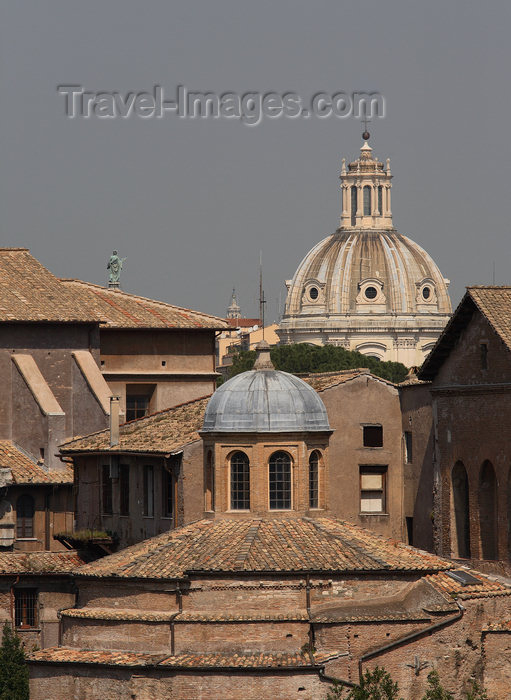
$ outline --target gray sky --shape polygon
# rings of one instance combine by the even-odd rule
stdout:
[[[0,245],[27,246],[54,274],[106,283],[106,263],[113,247],[128,258],[122,280],[125,290],[222,315],[235,285],[244,314],[257,315],[259,252],[262,248],[268,317],[275,318],[284,280],[291,277],[303,256],[317,241],[337,229],[340,207],[338,175],[341,157],[354,158],[361,144],[361,123],[353,119],[267,119],[254,128],[233,120],[183,120],[173,115],[160,119],[68,119],[56,86],[72,82],[92,91],[148,91],[159,83],[171,97],[179,83],[191,90],[218,92],[295,92],[307,97],[318,92],[379,91],[386,99],[387,114],[371,125],[373,151],[383,160],[389,155],[394,176],[393,207],[395,228],[425,247],[451,282],[452,303],[458,303],[466,284],[491,283],[495,260],[496,283],[511,283],[511,244],[509,228],[510,139],[506,131],[511,105],[509,82],[511,5],[503,1],[396,1],[210,0],[174,2],[167,0],[26,0],[19,2],[0,1],[1,168],[0,195]]]

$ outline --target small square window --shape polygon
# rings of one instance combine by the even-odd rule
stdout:
[[[363,447],[383,447],[383,429],[381,425],[367,425],[363,427]]]

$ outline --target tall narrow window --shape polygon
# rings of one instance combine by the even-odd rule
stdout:
[[[170,518],[174,517],[174,482],[173,473],[163,468],[162,473],[163,484],[162,482],[163,489],[162,490],[163,494],[162,513],[163,517]]]
[[[364,216],[371,216],[371,187],[366,185],[363,189],[363,202]]]
[[[481,343],[480,346],[481,369],[486,370],[488,369],[488,347],[487,343]]]
[[[207,454],[205,469],[204,480],[205,506],[205,511],[214,511],[214,464],[212,451],[210,449]]]
[[[143,515],[147,517],[154,517],[154,471],[152,465],[145,465],[143,473]]]
[[[119,468],[119,496],[120,516],[128,516],[130,513],[130,467],[126,464],[121,464]]]
[[[34,536],[33,522],[34,514],[34,500],[31,495],[26,494],[18,497],[16,504],[16,534],[17,538],[30,538]]]
[[[246,454],[238,451],[233,454],[230,460],[231,510],[250,510],[250,477],[249,460]]]
[[[316,450],[311,453],[309,460],[309,508],[313,509],[319,507],[319,454]]]
[[[498,558],[497,535],[498,510],[497,501],[497,482],[495,472],[492,464],[487,459],[482,466],[480,474],[478,495],[479,499],[480,540],[481,546],[481,559],[490,560],[495,560]]]
[[[406,464],[411,464],[413,460],[413,452],[412,431],[405,431],[404,436],[405,461]]]
[[[469,507],[469,484],[466,470],[462,462],[458,461],[453,468],[451,477],[452,483],[452,505],[454,518],[451,518],[451,547],[453,556],[461,558],[470,558],[471,554],[470,544]]]
[[[102,513],[110,516],[113,512],[113,499],[112,480],[110,476],[110,465],[102,465],[101,479],[102,491]]]
[[[271,456],[269,463],[269,505],[270,509],[291,509],[291,461],[289,455],[282,451],[278,451]]]
[[[386,485],[387,467],[360,467],[360,513],[386,513]]]
[[[351,190],[351,226],[355,226],[356,222],[357,206],[357,187],[352,185]]]
[[[36,627],[38,622],[38,594],[36,589],[14,589],[14,596],[15,620],[15,627],[23,629]]]
[[[383,214],[383,188],[382,186],[378,186],[378,208],[380,216],[384,215]]]

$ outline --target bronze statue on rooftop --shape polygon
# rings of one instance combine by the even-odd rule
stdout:
[[[120,274],[123,267],[123,264],[126,258],[119,258],[117,250],[114,250],[109,260],[107,267],[109,271],[109,287],[114,288],[120,288]]]

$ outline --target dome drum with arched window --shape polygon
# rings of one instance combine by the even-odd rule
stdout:
[[[253,370],[237,375],[220,387],[211,398],[206,409],[201,435],[204,446],[205,480],[204,496],[205,512],[212,514],[229,514],[238,516],[260,514],[323,512],[327,507],[326,478],[328,441],[331,432],[325,407],[317,392],[299,378],[274,369],[270,359],[269,346],[263,341],[258,347],[258,357]]]

